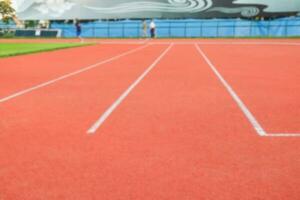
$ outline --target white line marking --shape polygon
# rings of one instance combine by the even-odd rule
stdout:
[[[231,41],[225,42],[219,41],[221,42],[209,42],[211,41],[203,42],[193,42],[183,41],[175,42],[177,41],[172,42],[164,41],[154,41],[149,40],[145,41],[108,41],[98,42],[101,44],[114,44],[118,45],[125,44],[123,45],[130,44],[142,44],[146,42],[148,42],[148,44],[156,44],[167,45],[173,43],[179,45],[183,45],[194,44],[196,43],[200,45],[267,45],[294,46],[300,46],[300,43],[296,42],[258,42],[252,41],[254,42],[249,41],[245,41],[235,42],[234,41],[230,42]]]
[[[259,123],[254,116],[232,88],[222,76],[203,51],[196,43],[195,46],[198,51],[202,56],[215,74],[227,90],[238,105],[253,127],[259,136],[268,137],[300,137],[300,133],[267,133]]]
[[[97,40],[95,41],[99,44],[117,44],[115,45],[122,44],[144,44],[148,42],[149,41],[151,40],[148,38],[146,39],[142,39],[134,41],[100,41],[98,40],[97,42]]]
[[[125,56],[133,53],[140,50],[145,48],[150,45],[143,45],[143,46],[130,50],[118,55],[100,62],[90,65],[84,68],[68,74],[61,76],[57,78],[40,84],[35,86],[18,92],[6,97],[0,99],[0,103],[6,102],[7,101],[25,94],[30,92],[36,90],[54,83],[70,77],[84,72],[92,69],[99,66],[113,61]]]
[[[264,136],[269,137],[300,137],[300,133],[268,133]]]
[[[170,44],[150,66],[143,72],[143,74],[138,77],[120,97],[105,111],[102,115],[92,126],[87,132],[89,134],[94,134],[105,121],[111,114],[122,102],[130,93],[145,77],[161,60],[167,53],[171,48],[172,48],[173,44]]]
[[[300,43],[286,42],[255,42],[242,41],[238,42],[200,42],[197,44],[202,45],[282,45],[299,46],[300,44]]]
[[[244,114],[252,125],[253,127],[260,136],[265,136],[266,134],[266,133],[262,127],[258,122],[253,115],[239,97],[236,93],[223,77],[221,75],[216,68],[205,54],[198,45],[195,44],[195,46],[198,51],[202,56],[215,74],[227,90],[238,105],[243,112]]]

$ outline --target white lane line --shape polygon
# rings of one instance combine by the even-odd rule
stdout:
[[[81,69],[68,74],[64,75],[52,80],[42,83],[24,90],[18,92],[8,96],[0,99],[0,103],[2,103],[15,98],[33,91],[49,85],[62,80],[76,75],[92,69],[101,65],[111,62],[120,58],[128,55],[145,48],[149,46],[148,44],[125,52],[110,58],[88,66]]]
[[[268,133],[264,136],[267,137],[300,137],[300,133]]]
[[[124,42],[120,41],[122,42],[107,41],[101,41],[96,43],[99,43],[97,44],[110,45],[131,45],[129,44],[134,45],[144,44],[146,42],[144,41],[131,41],[133,42],[129,41],[125,42],[124,40]]]
[[[248,41],[250,42],[245,41],[237,42],[229,42],[231,41],[225,42],[187,42],[189,41],[183,42],[185,41],[179,42],[174,41],[172,42],[165,41],[158,42],[160,41],[151,41],[150,39],[146,41],[108,41],[98,42],[101,44],[114,44],[118,45],[125,44],[142,44],[146,42],[148,42],[148,44],[156,44],[167,45],[173,43],[179,45],[185,45],[194,44],[196,43],[200,45],[265,45],[292,46],[300,46],[300,43],[296,42],[254,42]]]
[[[222,83],[227,90],[238,105],[242,111],[258,134],[259,136],[268,137],[300,137],[300,133],[270,133],[266,132],[256,119],[252,113],[249,110],[229,84],[227,82],[218,71],[216,68],[205,54],[197,44],[195,44],[196,47],[199,52],[203,57],[212,70]]]
[[[143,72],[143,74],[138,77],[120,97],[103,113],[100,117],[91,127],[87,132],[89,134],[94,134],[105,121],[112,113],[122,102],[130,93],[145,77],[161,60],[173,46],[173,42],[172,44],[170,44],[150,66]]]
[[[236,93],[232,88],[222,76],[218,71],[216,68],[205,54],[197,44],[195,44],[195,46],[198,51],[202,56],[205,60],[209,66],[227,90],[231,96],[233,98],[240,108],[251,124],[259,136],[266,136],[267,134],[250,111],[242,101]]]
[[[121,44],[119,45],[124,44],[128,44],[126,45],[131,44],[144,44],[148,42],[149,41],[151,40],[148,38],[147,39],[143,39],[132,41],[97,41],[98,44],[114,44],[118,45]]]
[[[300,44],[300,43],[292,42],[253,42],[241,41],[239,42],[198,42],[199,45],[276,45],[299,46]]]

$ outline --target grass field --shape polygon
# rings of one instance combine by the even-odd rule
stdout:
[[[23,43],[0,43],[0,57],[6,57],[24,54],[34,53],[38,52],[49,51],[54,50],[68,48],[73,47],[84,46],[89,44],[71,43]]]

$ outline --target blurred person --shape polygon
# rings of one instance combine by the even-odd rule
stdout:
[[[148,37],[147,31],[148,29],[146,20],[143,20],[142,27],[143,35],[142,36],[146,38],[147,37]]]
[[[81,36],[82,28],[79,20],[75,20],[76,35],[78,39],[79,38],[82,43],[83,41],[83,40]]]
[[[155,38],[156,36],[156,25],[153,19],[152,19],[150,23],[150,30],[151,38]]]

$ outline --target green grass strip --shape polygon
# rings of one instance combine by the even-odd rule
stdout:
[[[0,43],[0,57],[7,57],[19,55],[35,53],[41,52],[50,51],[67,48],[78,47],[82,46],[91,45],[91,43]]]

